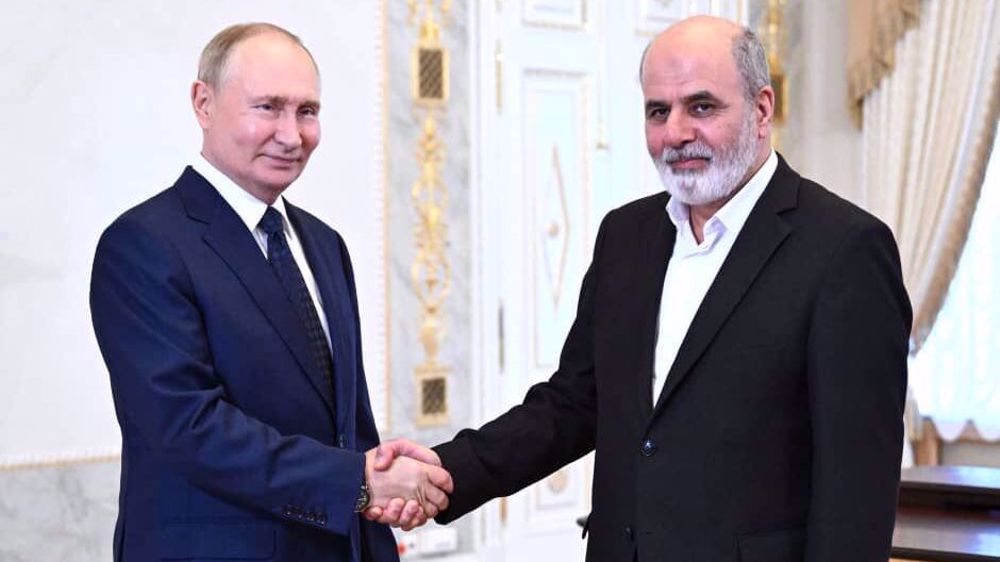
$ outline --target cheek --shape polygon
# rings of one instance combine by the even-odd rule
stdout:
[[[740,129],[739,124],[728,124],[707,128],[701,132],[701,138],[714,150],[718,150],[730,146],[738,140]]]
[[[252,146],[261,145],[265,143],[268,137],[261,123],[255,120],[251,120],[244,123],[242,139],[243,145]]]
[[[648,153],[655,158],[661,154],[663,149],[662,136],[658,134],[656,126],[648,124],[645,125],[645,135]]]
[[[233,141],[242,149],[249,152],[257,152],[267,141],[271,133],[266,121],[261,119],[257,119],[250,116],[243,116],[238,121],[234,129]]]
[[[302,137],[304,146],[305,144],[309,151],[313,149],[318,145],[321,138],[321,128],[318,122],[311,124],[307,124],[303,126],[300,133]]]

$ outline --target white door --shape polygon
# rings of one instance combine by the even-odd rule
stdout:
[[[639,56],[651,36],[674,21],[696,13],[712,13],[746,21],[745,0],[495,0],[477,3],[475,38],[474,178],[473,203],[475,247],[474,278],[478,389],[481,399],[475,411],[485,422],[520,402],[529,386],[547,379],[556,368],[562,343],[574,318],[581,279],[589,263],[597,226],[609,209],[661,188],[644,146],[642,100],[638,76]],[[583,560],[585,547],[576,519],[589,513],[592,463],[590,455],[517,494],[485,509],[480,544],[484,560]]]

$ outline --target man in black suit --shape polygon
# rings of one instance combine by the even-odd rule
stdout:
[[[609,213],[600,227],[592,262],[583,282],[578,310],[554,376],[529,390],[524,402],[478,430],[465,430],[433,451],[400,441],[382,446],[383,467],[398,454],[442,461],[455,480],[450,505],[437,519],[448,522],[496,497],[510,494],[596,449],[587,559],[593,562],[672,561],[695,562],[884,562],[889,557],[899,475],[910,312],[893,235],[882,222],[793,171],[772,149],[769,140],[774,100],[763,46],[751,32],[723,19],[696,16],[667,29],[649,45],[642,66],[647,146],[668,192],[635,201]],[[397,502],[367,515],[392,524],[399,513]]]

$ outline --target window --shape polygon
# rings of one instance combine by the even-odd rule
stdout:
[[[966,245],[942,309],[923,347],[910,362],[910,382],[920,413],[933,419],[943,440],[954,440],[967,422],[971,419],[984,439],[995,440],[1000,438],[1000,149],[1000,143],[995,142]]]

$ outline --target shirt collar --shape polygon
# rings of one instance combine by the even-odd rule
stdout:
[[[242,188],[207,160],[200,152],[192,163],[192,167],[212,185],[246,225],[252,233],[256,230],[268,207],[266,203],[258,199]],[[294,237],[294,233],[288,222],[286,206],[283,197],[278,197],[272,206],[281,214],[283,227],[286,237]]]
[[[730,200],[713,215],[705,225],[706,238],[711,234],[720,231],[740,232],[750,213],[771,179],[777,167],[777,157],[775,151],[771,149],[768,157],[764,163],[742,188],[737,191]],[[688,226],[690,218],[688,205],[671,196],[667,203],[666,210],[671,221],[679,233],[691,230]]]

